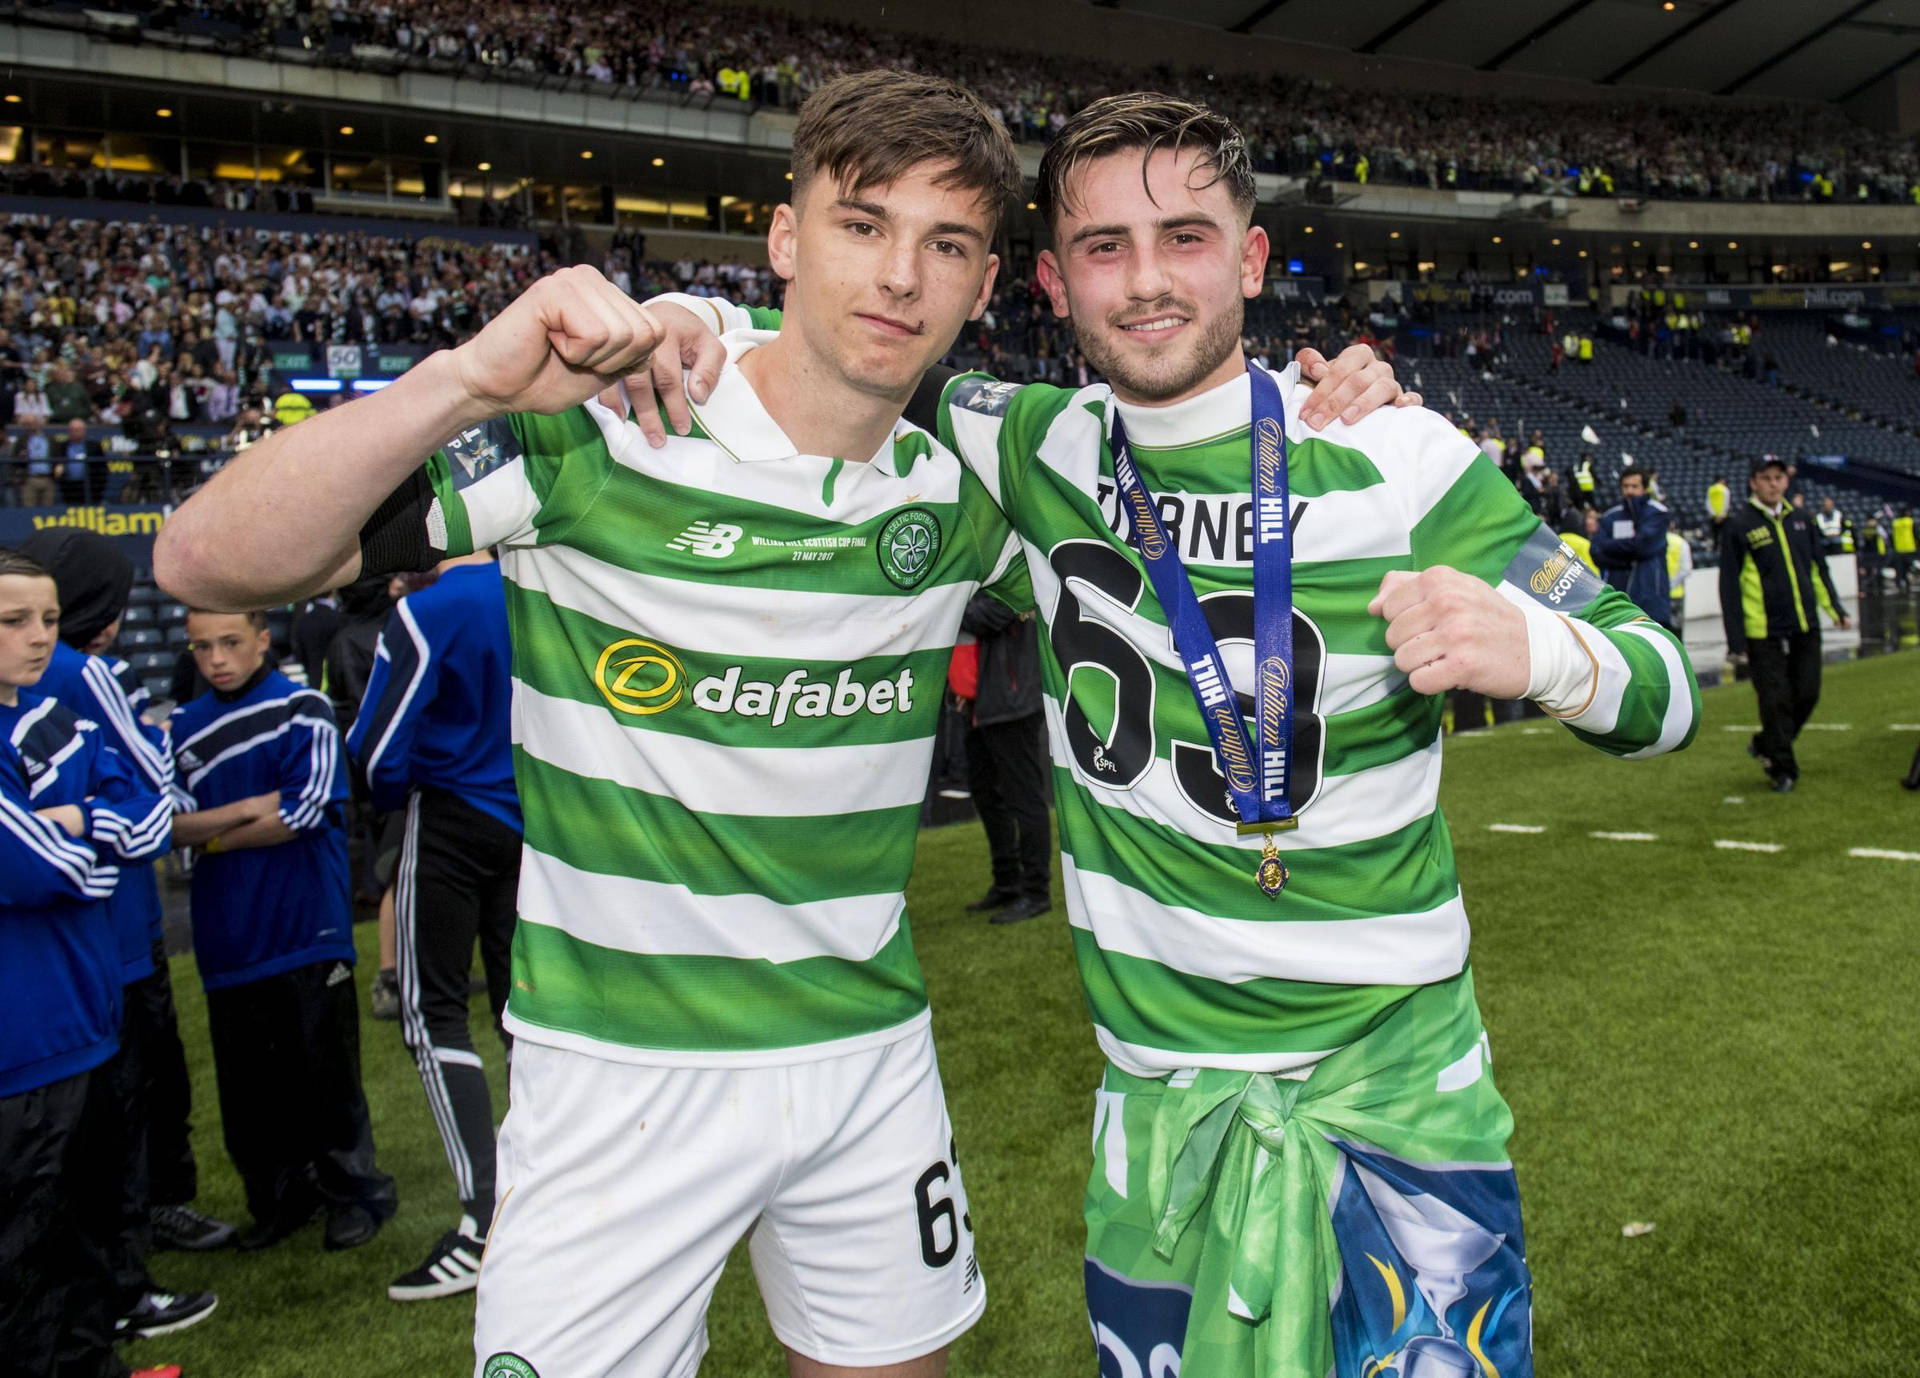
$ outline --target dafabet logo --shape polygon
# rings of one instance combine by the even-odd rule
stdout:
[[[823,671],[817,680],[808,668],[792,668],[778,679],[746,679],[747,667],[734,664],[689,686],[687,672],[677,654],[653,641],[629,637],[611,643],[599,654],[592,674],[596,688],[617,713],[644,718],[673,708],[687,699],[704,712],[766,719],[777,729],[791,718],[851,717],[857,714],[909,713],[914,709],[912,668],[862,681],[850,667]]]
[[[669,651],[653,642],[637,638],[626,638],[608,645],[599,655],[594,671],[594,683],[611,707],[623,714],[646,717],[674,707],[685,694],[686,672],[678,659]]]

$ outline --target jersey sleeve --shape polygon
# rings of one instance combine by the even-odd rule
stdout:
[[[106,745],[124,757],[153,792],[164,794],[170,787],[172,776],[171,747],[167,732],[144,722],[138,715],[148,693],[125,662],[110,662],[98,656],[88,656],[82,669],[82,681],[92,701],[87,712],[80,715],[99,724]]]
[[[1378,413],[1375,426],[1399,432],[1402,440],[1389,459],[1410,499],[1410,549],[1415,568],[1449,566],[1483,579],[1516,605],[1534,607],[1570,620],[1569,629],[1593,663],[1592,693],[1584,704],[1558,718],[1579,739],[1610,755],[1636,759],[1682,748],[1692,740],[1701,713],[1698,686],[1680,642],[1670,632],[1647,619],[1625,595],[1605,584],[1540,520],[1490,459],[1435,414]]]
[[[453,437],[379,507],[360,532],[363,575],[399,573],[429,568],[440,560],[495,546],[525,547],[552,540],[583,512],[612,473],[613,461],[596,422],[583,405],[552,416],[516,413],[497,416]]]
[[[289,700],[290,722],[283,740],[278,786],[281,800],[278,813],[283,824],[296,833],[315,832],[329,825],[331,807],[345,798],[344,770],[340,755],[340,738],[329,704],[319,693],[303,692]]]
[[[89,758],[86,838],[101,852],[128,864],[154,860],[170,851],[173,807],[167,786],[157,788],[139,774],[129,761],[92,732],[85,731]]]
[[[0,757],[0,923],[12,912],[59,903],[103,900],[111,895],[120,876],[117,868],[86,841],[69,836],[62,827],[35,814],[16,763]]]
[[[1041,383],[1015,384],[977,372],[957,375],[947,384],[940,409],[938,436],[980,480],[996,504],[1020,530],[1023,497],[1030,486],[1026,481],[1055,422],[1077,396],[1076,391]],[[1104,425],[1096,410],[1088,419],[1088,434],[1096,443]]]
[[[391,810],[403,806],[412,784],[412,746],[423,709],[432,699],[440,665],[410,597],[398,601],[381,634],[362,706],[347,737],[348,753],[367,784],[376,809]]]

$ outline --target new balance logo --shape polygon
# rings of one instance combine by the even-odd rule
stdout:
[[[729,524],[695,521],[668,544],[669,550],[686,551],[711,559],[723,559],[731,554],[744,533],[741,527]]]

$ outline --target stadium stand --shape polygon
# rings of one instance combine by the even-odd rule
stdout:
[[[1909,140],[1862,127],[1829,105],[1720,106],[1666,99],[1607,102],[1571,121],[1534,101],[1335,88],[1277,75],[1263,79],[1114,65],[978,46],[969,48],[738,6],[643,3],[515,5],[478,10],[413,0],[368,7],[271,5],[248,0],[121,5],[109,23],[76,0],[22,6],[27,21],[83,28],[102,37],[385,72],[415,70],[476,75],[546,87],[613,90],[638,98],[793,109],[822,79],[846,71],[889,65],[942,71],[965,81],[992,103],[1018,139],[1041,144],[1075,111],[1101,95],[1151,84],[1212,103],[1240,123],[1264,171],[1340,181],[1592,196],[1903,204],[1920,201],[1920,158]]]
[[[368,6],[288,0],[147,0],[109,8],[58,0],[0,6],[0,21],[281,70],[304,75],[456,77],[514,87],[523,98],[588,95],[670,109],[767,111],[772,129],[829,76],[884,64],[951,73],[984,94],[1033,159],[1071,114],[1102,94],[1149,85],[1205,100],[1241,124],[1262,172],[1307,180],[1259,209],[1277,247],[1271,294],[1247,303],[1246,352],[1280,365],[1298,349],[1368,344],[1469,437],[1504,436],[1506,472],[1517,480],[1524,446],[1537,442],[1559,482],[1547,521],[1567,531],[1581,523],[1574,465],[1592,461],[1597,509],[1614,502],[1623,465],[1651,469],[1699,568],[1719,559],[1705,490],[1725,474],[1739,503],[1753,457],[1772,452],[1798,468],[1793,489],[1812,509],[1831,497],[1858,531],[1873,516],[1891,533],[1895,500],[1833,479],[1835,458],[1920,478],[1920,285],[1920,140],[1865,126],[1838,106],[1603,94],[1573,119],[1490,78],[1479,96],[1239,75],[946,42],[727,3],[389,0]],[[635,182],[653,153],[552,167],[529,138],[503,185],[470,176],[509,154],[438,151],[418,202],[357,194],[335,165],[349,115],[390,154],[419,155],[421,129],[387,130],[419,112],[354,96],[318,116],[299,174],[277,181],[212,175],[205,123],[131,152],[64,108],[41,144],[30,104],[0,176],[0,498],[15,525],[84,525],[142,549],[116,648],[156,700],[186,695],[188,609],[155,585],[145,548],[164,510],[269,429],[372,390],[429,352],[465,341],[543,273],[587,261],[635,299],[670,290],[778,306],[783,286],[762,261],[764,221],[721,214],[722,201],[779,199],[778,139],[740,154],[688,126],[661,136],[679,184]],[[1076,385],[1098,380],[1037,278],[1035,216],[1013,213],[987,311],[958,338],[946,362],[1010,380]],[[1494,196],[1397,196],[1419,210],[1332,206],[1371,186],[1587,200],[1568,215],[1614,216],[1612,201],[1666,201],[1647,216],[1733,217],[1774,226],[1786,247],[1687,259],[1642,242],[1623,203],[1621,228],[1568,230],[1564,249],[1547,215],[1492,220]],[[1878,609],[1861,602],[1859,640],[1830,636],[1828,656],[1911,645],[1920,557],[1876,565],[1861,557],[1861,588],[1886,583]],[[1821,282],[1839,272],[1893,290],[1858,307],[1748,310],[1685,301],[1706,284]],[[1835,263],[1810,230],[1864,207],[1914,227],[1870,266]],[[1723,671],[1718,615],[1698,613],[1687,644],[1704,684]],[[1447,732],[1470,731],[1505,714],[1476,697],[1449,703]],[[288,607],[265,614],[282,670],[300,680]],[[662,227],[626,202],[684,197],[696,209]],[[924,821],[966,816],[969,804],[929,798]],[[449,123],[495,132],[452,97]],[[254,128],[247,153],[257,171],[271,138]],[[1490,822],[1504,841],[1545,831]],[[552,135],[572,145],[593,119]],[[502,118],[503,146],[526,131]]]
[[[1147,80],[1234,112],[1266,171],[1340,181],[1559,195],[1904,204],[1920,199],[1920,156],[1911,138],[1864,129],[1832,106],[1777,107],[1655,100],[1599,104],[1569,122],[1530,102],[1128,67],[932,41],[727,4],[461,8],[408,0],[372,7],[267,5],[248,0],[118,7],[111,23],[70,0],[17,7],[15,18],[116,40],[380,72],[421,70],[576,90],[611,88],[638,99],[790,109],[827,76],[872,65],[942,66],[980,89],[1019,138],[1038,144],[1088,99]],[[0,464],[0,504],[20,504],[35,437],[66,445],[70,418],[86,422],[87,463],[68,466],[56,491],[64,503],[170,502],[269,426],[294,360],[340,345],[390,350],[393,364],[467,338],[537,275],[584,256],[580,237],[524,224],[527,202],[478,198],[479,225],[350,218],[304,185],[128,171],[101,157],[88,166],[0,163],[0,422],[9,427]],[[1679,312],[1680,328],[1645,296],[1621,308],[1450,309],[1360,301],[1360,285],[1328,281],[1328,298],[1253,301],[1245,328],[1251,352],[1272,359],[1361,340],[1400,360],[1402,376],[1471,435],[1494,423],[1515,443],[1535,432],[1568,496],[1579,456],[1591,455],[1604,500],[1624,462],[1653,467],[1700,564],[1715,560],[1702,494],[1712,474],[1741,474],[1753,453],[1776,452],[1794,462],[1832,453],[1912,473],[1920,322],[1886,310],[1867,316]],[[1030,245],[1011,246],[985,316],[963,333],[948,361],[1013,379],[1081,383],[1094,377],[1038,285]],[[777,304],[778,280],[721,240],[671,259],[650,257],[636,232],[594,240],[590,259],[636,297],[674,289]],[[171,671],[183,611],[143,584],[128,635],[138,669],[155,683]],[[1812,501],[1831,495],[1858,526],[1882,501],[1824,483],[1812,469],[1800,485]],[[1567,332],[1595,340],[1592,362],[1553,363],[1554,340]]]

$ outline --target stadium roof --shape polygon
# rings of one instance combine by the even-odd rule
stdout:
[[[1609,85],[1673,88],[1713,94],[1841,101],[1920,58],[1920,0],[1676,0],[1669,5],[1660,0],[1091,0],[1096,6],[1194,22],[1238,33],[1329,45],[1361,54],[1430,60],[1483,71],[1569,78]]]

